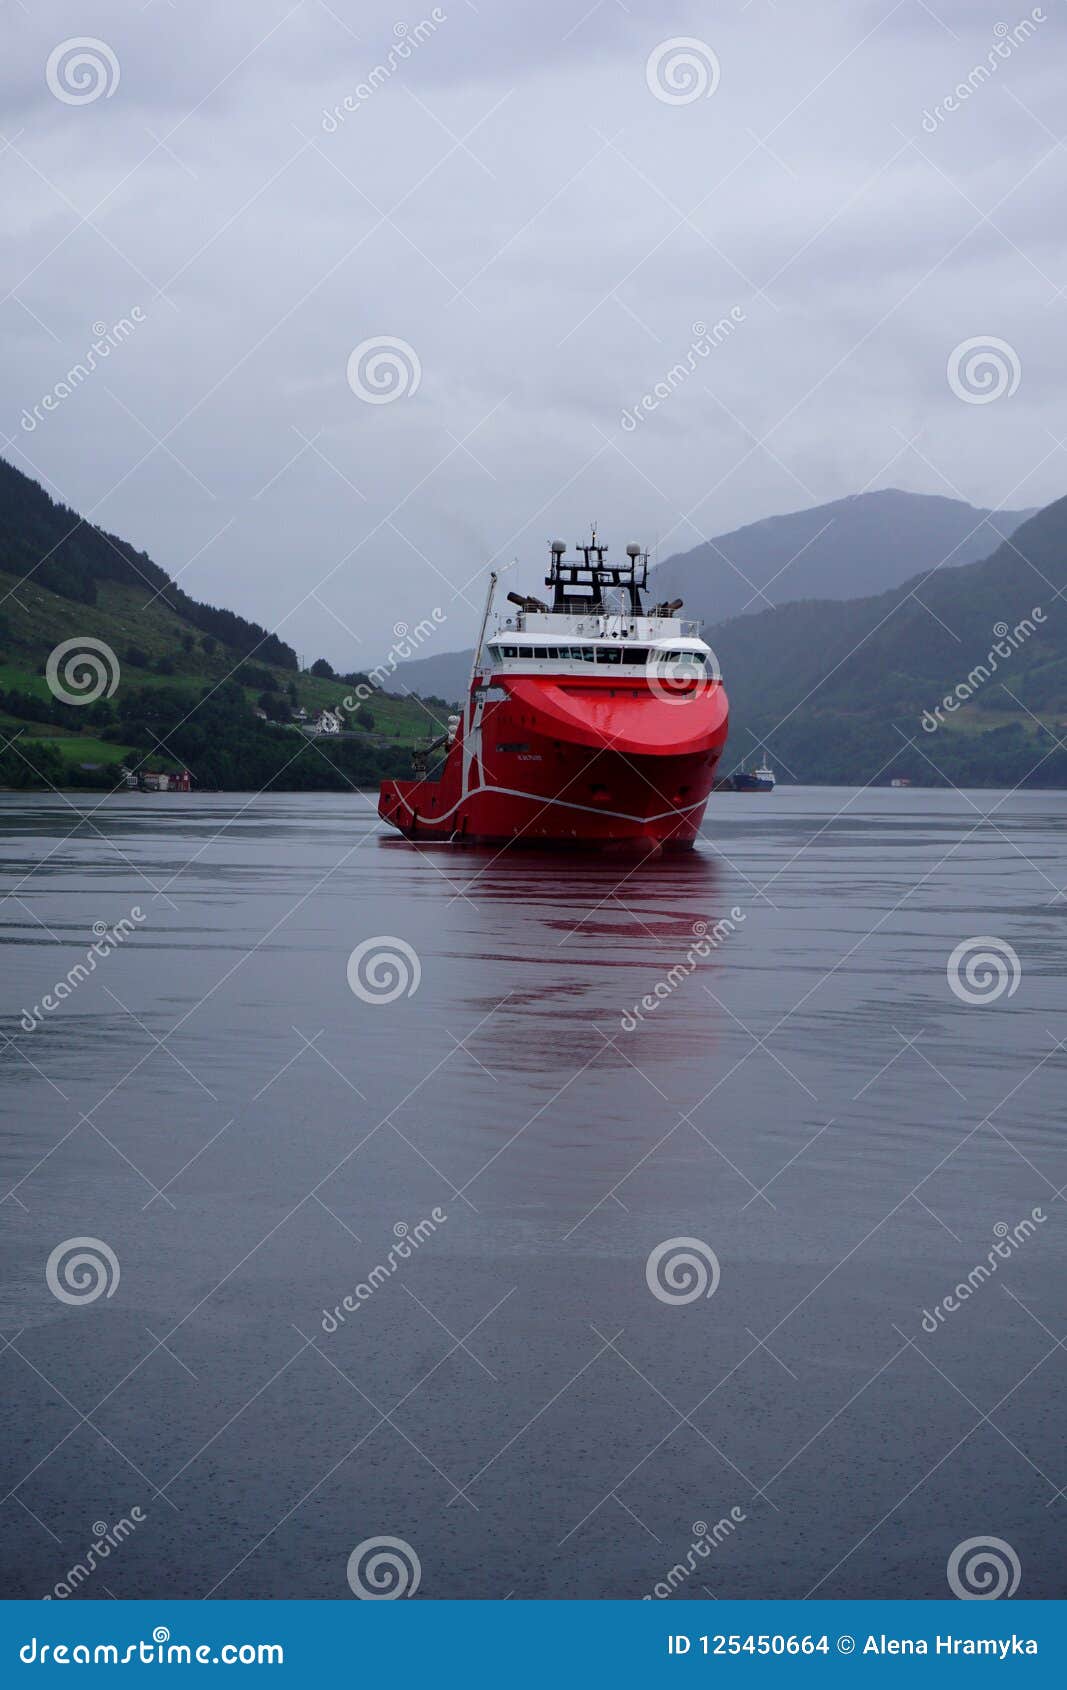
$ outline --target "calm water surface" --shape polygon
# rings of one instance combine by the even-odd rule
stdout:
[[[699,850],[655,863],[421,849],[382,835],[367,796],[130,795],[104,801],[1,794],[4,1125],[2,1155],[3,1568],[7,1595],[43,1596],[84,1556],[100,1524],[145,1517],[80,1589],[81,1595],[351,1598],[345,1569],[354,1546],[381,1535],[405,1540],[421,1562],[420,1597],[643,1597],[675,1569],[674,1597],[943,1597],[953,1547],[992,1533],[1019,1557],[1021,1596],[1063,1596],[1065,1327],[1066,795],[781,789],[774,795],[715,798]],[[79,1237],[103,1241],[121,1268],[111,1295],[65,1304],[45,1281],[50,1252]],[[959,943],[984,935],[1000,941],[1008,977],[971,1004],[952,992],[945,967]],[[719,1265],[715,1293],[678,1301],[679,1287],[645,1270],[658,1245],[688,1238]],[[41,1006],[101,931],[127,917],[135,929],[50,1011]],[[1044,1218],[947,1312],[943,1300],[1036,1208]],[[693,939],[727,917],[733,928],[690,973]],[[350,953],[372,944],[362,997],[348,983]],[[375,957],[400,942],[410,995]],[[718,1520],[731,1521],[706,1557],[689,1549]]]

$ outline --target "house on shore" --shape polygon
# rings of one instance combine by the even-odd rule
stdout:
[[[180,791],[185,792],[191,791],[191,779],[190,770],[184,769],[179,772],[159,770],[141,769],[136,776],[136,783],[139,790],[150,792]]]

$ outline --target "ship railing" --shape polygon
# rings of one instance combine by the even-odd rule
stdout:
[[[693,638],[700,637],[703,621],[699,619],[670,617],[680,636]],[[522,616],[509,616],[505,618],[498,618],[493,632],[495,638],[502,633],[523,631],[524,620]],[[623,614],[609,613],[610,618],[623,626],[634,619],[629,613]],[[579,613],[585,616],[604,616],[609,614],[601,610],[594,609]],[[647,617],[649,613],[646,609],[642,615]],[[578,612],[568,613],[578,615]]]

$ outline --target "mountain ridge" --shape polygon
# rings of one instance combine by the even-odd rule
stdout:
[[[338,676],[323,659],[301,672],[293,649],[250,619],[189,598],[151,558],[57,502],[15,467],[0,459],[0,786],[114,786],[121,765],[189,768],[199,786],[244,790],[268,787],[342,790],[408,771],[411,744],[444,726],[444,713],[420,701],[383,692],[365,675]],[[344,715],[344,733],[321,743],[299,736],[299,723],[337,706],[355,688],[355,697]],[[66,649],[87,684],[99,673],[101,686],[72,699],[61,668],[49,681],[48,662]]]
[[[682,596],[692,613],[715,623],[772,604],[809,598],[848,599],[891,588],[936,561],[951,568],[982,559],[1037,511],[1000,512],[940,495],[916,494],[892,488],[852,495],[804,510],[765,517],[671,557],[653,569],[651,582],[656,598]],[[852,572],[856,554],[865,547],[869,580],[858,582]],[[787,560],[768,576],[767,570],[784,553]]]
[[[862,493],[805,510],[775,514],[726,533],[653,567],[648,591],[655,600],[682,597],[687,613],[713,627],[738,614],[757,614],[775,601],[770,589],[780,579],[789,603],[813,597],[836,599],[859,598],[888,589],[935,563],[952,569],[985,557],[1036,511],[999,512],[936,495],[890,489]],[[416,659],[399,667],[397,685],[416,694],[460,698],[465,692],[473,654],[471,649]],[[860,553],[871,578],[863,584],[848,581],[848,560]]]
[[[835,782],[903,778],[922,784],[1067,785],[1067,753],[1055,743],[1067,729],[1067,555],[1067,497],[1031,517],[986,559],[955,568],[930,569],[881,594],[848,601],[806,600],[723,622],[708,634],[725,673],[734,724],[729,755],[734,763],[764,749],[804,780]]]

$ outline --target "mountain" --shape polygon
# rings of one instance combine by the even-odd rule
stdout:
[[[1030,517],[982,561],[931,567],[878,594],[844,600],[812,598],[734,617],[704,630],[721,663],[731,702],[731,735],[725,764],[731,768],[765,752],[784,781],[857,785],[899,778],[926,785],[1067,787],[1067,712],[1067,582],[1067,498]],[[449,691],[438,667],[440,692]]]
[[[1067,508],[1063,498],[1031,518],[984,561],[922,573],[884,594],[845,602],[807,601],[732,619],[707,634],[721,664],[731,698],[730,766],[765,748],[781,774],[803,782],[858,783],[904,778],[923,784],[1067,786],[1067,751],[1056,747],[1067,731]]]
[[[379,691],[364,675],[337,676],[323,660],[302,673],[292,648],[253,621],[190,598],[145,554],[51,500],[39,485],[0,459],[0,786],[80,785],[110,790],[121,766],[188,767],[200,786],[241,790],[319,788],[338,790],[376,783],[384,775],[409,773],[411,744],[444,726],[445,709]],[[95,670],[82,667],[83,684],[100,676],[100,688],[71,704],[45,678],[49,654],[69,640]],[[345,714],[346,735],[327,741],[303,741],[293,724],[293,711],[302,707],[309,715],[340,704],[357,687],[358,699]],[[74,680],[60,667],[59,682]]]
[[[18,583],[31,581],[63,597],[89,606],[96,605],[102,585],[112,583],[148,590],[148,597],[158,596],[186,624],[246,655],[254,651],[260,661],[296,671],[297,655],[291,647],[261,627],[232,612],[207,605],[188,597],[148,556],[52,500],[41,486],[0,458],[0,567]]]
[[[444,698],[463,690],[470,658],[460,659],[455,687],[437,669],[426,702],[381,692],[363,675],[336,676],[323,660],[301,672],[289,647],[251,621],[190,599],[148,557],[54,502],[34,482],[0,461],[0,785],[114,785],[119,762],[189,767],[201,787],[345,790],[406,772],[411,744],[443,726]],[[764,750],[786,781],[865,784],[900,777],[922,784],[1067,786],[1067,662],[1067,498],[1028,518],[982,560],[959,563],[961,506],[955,509],[956,552],[951,562],[939,558],[898,583],[865,598],[809,598],[720,620],[707,633],[721,663],[731,698],[730,767]],[[44,677],[48,657],[61,642],[104,641],[121,671],[117,687],[86,704],[64,703]],[[345,713],[349,733],[329,742],[303,743],[290,723],[291,709],[336,706],[356,687],[362,705]],[[901,497],[913,509],[914,495],[876,495],[883,515]],[[449,658],[409,665],[426,676]],[[691,555],[656,572],[657,585],[671,567],[692,568]],[[755,525],[780,535],[785,518]]]
[[[918,571],[962,565],[985,557],[1035,511],[995,512],[943,497],[888,490],[858,495],[806,510],[768,518],[714,538],[690,551],[674,555],[650,573],[650,591],[656,600],[682,598],[687,614],[711,624],[801,598],[851,599],[902,584]],[[454,699],[465,693],[473,654],[468,650],[404,663],[398,679],[404,690]],[[536,592],[540,585],[534,580],[522,589]]]
[[[890,490],[864,493],[807,510],[767,518],[711,540],[656,567],[649,581],[656,600],[682,597],[687,613],[711,623],[806,598],[847,600],[895,587],[920,572],[940,566],[951,567],[983,559],[1035,511],[995,512],[949,498]]]

